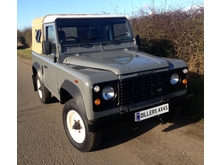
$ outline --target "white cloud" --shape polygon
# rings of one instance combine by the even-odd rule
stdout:
[[[192,5],[192,6],[184,8],[184,11],[196,9],[203,7],[205,6],[203,5]]]

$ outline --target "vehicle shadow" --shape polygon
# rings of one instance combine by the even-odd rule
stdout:
[[[100,144],[97,148],[96,151],[98,150],[102,150],[108,148],[124,143],[133,139],[143,134],[148,131],[149,131],[155,127],[160,124],[160,121],[153,119],[149,119],[138,123],[130,123],[114,127],[107,130],[103,131],[103,135],[102,140]]]
[[[103,134],[102,140],[100,144],[96,149],[96,151],[105,149],[113,147],[131,140],[147,132],[161,124],[163,123],[156,118],[152,118],[138,123],[131,123],[115,127],[104,131]],[[181,116],[179,116],[171,123],[167,124],[167,128],[166,128],[160,131],[162,132],[168,132],[188,125],[197,122]]]
[[[186,126],[190,124],[194,124],[200,122],[199,118],[192,120],[189,118],[182,116],[181,117],[180,115],[176,117],[173,122],[170,122],[169,126],[161,131],[164,132],[168,132],[179,128],[182,127]]]
[[[59,101],[54,95],[53,98],[52,96],[49,104],[51,104],[59,102]]]

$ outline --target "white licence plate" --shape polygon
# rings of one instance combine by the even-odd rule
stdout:
[[[155,107],[145,110],[140,111],[135,113],[135,121],[137,122],[150,118],[154,116],[158,116],[157,115],[169,112],[169,104],[167,104],[169,103],[165,104]]]

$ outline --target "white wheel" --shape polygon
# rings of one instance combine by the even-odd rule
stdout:
[[[42,99],[42,92],[41,87],[41,83],[39,79],[37,79],[37,89],[39,97]]]
[[[86,135],[84,122],[83,121],[79,114],[74,110],[70,110],[67,114],[67,120],[66,118],[67,126],[67,127],[71,136],[73,139],[74,140],[78,143],[83,143],[83,142],[85,139]]]
[[[88,125],[87,120],[82,117],[77,105],[76,104],[74,100],[72,99],[65,103],[63,110],[63,123],[66,134],[69,140],[74,147],[80,151],[85,152],[87,152],[95,149],[99,144],[101,140],[102,134],[101,132],[90,132],[88,128]]]
[[[36,77],[36,82],[38,94],[39,98],[42,103],[49,103],[51,98],[51,94],[49,90],[47,89],[41,81],[38,75]]]

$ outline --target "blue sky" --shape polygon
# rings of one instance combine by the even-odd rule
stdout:
[[[172,6],[172,8],[186,8],[196,4],[200,5],[204,3],[204,0],[77,0],[22,0],[17,0],[17,29],[21,30],[25,27],[30,27],[33,19],[42,16],[49,14],[100,14],[104,12],[112,14],[123,14],[131,16],[133,11],[135,13],[138,9],[143,8],[147,9],[147,6],[154,6],[158,8],[164,9],[166,3],[166,9]]]

